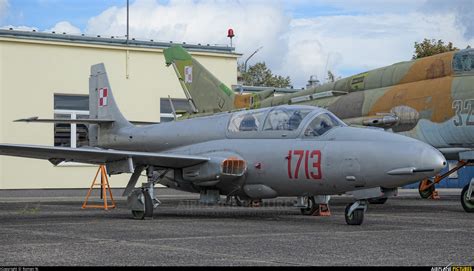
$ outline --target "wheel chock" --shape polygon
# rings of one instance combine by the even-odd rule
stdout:
[[[439,194],[437,190],[433,191],[433,192],[429,198],[430,199],[435,200],[439,200],[440,198]]]
[[[260,200],[252,200],[250,204],[251,207],[261,207],[261,205],[262,201]]]
[[[319,204],[319,208],[311,215],[314,216],[331,216],[331,214],[330,209],[328,204]]]

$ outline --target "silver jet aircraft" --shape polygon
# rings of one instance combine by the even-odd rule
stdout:
[[[305,197],[311,201],[301,202],[299,206],[304,214],[316,205],[315,200],[327,195],[350,192],[356,200],[347,206],[345,212],[346,223],[360,226],[367,206],[366,199],[394,194],[398,187],[435,174],[445,167],[446,161],[440,152],[425,143],[403,136],[369,128],[357,128],[349,127],[327,110],[310,106],[293,106],[287,105],[254,110],[239,111],[179,121],[139,127],[133,125],[124,118],[115,102],[103,63],[92,66],[91,71],[89,96],[90,118],[85,120],[34,119],[39,122],[88,123],[91,147],[85,148],[73,148],[27,145],[0,144],[0,155],[15,156],[48,160],[55,165],[63,161],[70,161],[94,164],[106,164],[108,174],[133,173],[124,193],[134,217],[140,219],[153,217],[153,209],[160,203],[154,196],[154,184],[159,183],[180,190],[200,193],[202,202],[218,202],[220,195],[235,196],[248,199],[263,199],[287,196]],[[141,188],[134,189],[142,170],[147,172],[148,180]]]

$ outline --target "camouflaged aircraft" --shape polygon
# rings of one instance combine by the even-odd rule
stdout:
[[[145,126],[135,126],[125,119],[115,101],[103,64],[92,65],[89,83],[89,102],[90,118],[73,120],[55,119],[25,119],[30,122],[75,123],[89,124],[91,146],[84,148],[74,148],[27,145],[0,144],[0,155],[15,156],[48,160],[55,165],[65,161],[106,165],[108,174],[132,173],[125,191],[132,214],[136,219],[151,218],[159,202],[155,197],[154,184],[160,183],[172,188],[201,194],[201,202],[216,203],[222,195],[258,199],[285,196],[307,197],[307,202],[302,202],[299,206],[304,214],[322,207],[327,211],[328,195],[350,192],[356,200],[347,206],[345,216],[347,224],[358,225],[362,223],[367,204],[366,199],[396,193],[397,187],[437,173],[447,164],[439,151],[425,143],[411,138],[379,130],[349,127],[327,110],[313,106],[289,105],[233,112]],[[138,178],[145,170],[149,180],[139,189],[135,188]]]
[[[347,124],[377,127],[418,139],[431,145],[440,150],[447,159],[459,161],[457,166],[442,175],[436,175],[433,180],[427,179],[420,182],[419,190],[421,196],[425,198],[437,196],[434,184],[459,169],[474,162],[474,115],[474,48],[440,54],[415,60],[398,63],[345,78],[313,88],[286,95],[263,97],[255,97],[255,94],[235,95],[181,47],[175,46],[165,50],[166,64],[173,65],[188,98],[196,104],[198,113],[219,112],[237,108],[262,108],[286,104],[313,105],[325,108],[344,120]],[[474,212],[474,179],[462,191],[461,202],[466,212]]]

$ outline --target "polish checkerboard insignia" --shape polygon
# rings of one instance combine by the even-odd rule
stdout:
[[[108,88],[100,88],[99,91],[99,105],[100,107],[107,106],[108,100]]]
[[[192,66],[186,66],[184,67],[185,83],[192,83]]]

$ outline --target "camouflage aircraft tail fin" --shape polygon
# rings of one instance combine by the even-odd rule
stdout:
[[[91,146],[96,146],[100,140],[100,136],[111,135],[119,129],[126,127],[133,126],[121,113],[115,101],[110,85],[104,63],[91,65],[91,74],[89,80],[89,119],[103,119],[113,121],[108,123],[90,124],[89,127],[89,138]]]
[[[193,104],[199,113],[219,112],[232,110],[234,107],[234,92],[224,84],[188,53],[185,49],[178,45],[176,45],[164,50],[164,54],[167,66],[171,65],[173,66],[187,98],[191,100]]]

